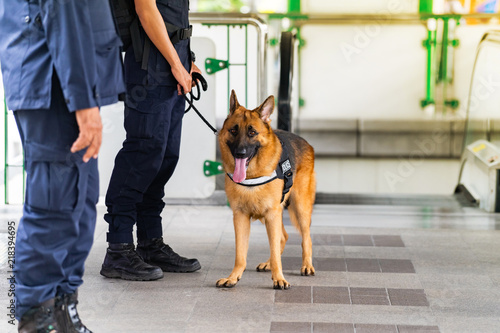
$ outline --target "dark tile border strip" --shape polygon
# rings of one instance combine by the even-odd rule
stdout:
[[[382,259],[360,258],[313,258],[313,264],[317,272],[318,271],[354,272],[390,273],[416,273],[412,261],[404,259]],[[298,257],[282,257],[282,265],[284,270],[300,270],[301,266],[302,258]]]
[[[382,288],[335,287],[323,286],[296,286],[286,291],[275,291],[275,303],[335,304],[354,305],[374,305],[397,306],[423,306],[428,307],[429,303],[423,289],[404,289]]]
[[[440,333],[439,327],[437,326],[396,325],[368,324],[344,323],[334,323],[312,322],[271,322],[270,332],[273,333],[283,332],[290,333],[312,333],[328,333],[332,332],[341,333]]]
[[[406,247],[400,235],[374,235],[352,234],[311,234],[313,245],[340,246],[357,246],[380,247]],[[288,243],[295,245],[301,245],[301,240],[300,235],[296,234],[291,234]]]

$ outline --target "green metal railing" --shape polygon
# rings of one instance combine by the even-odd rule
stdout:
[[[245,82],[247,82],[248,76],[248,26],[250,25],[255,27],[257,31],[257,44],[256,48],[257,56],[257,94],[259,100],[264,100],[267,96],[267,64],[266,60],[267,56],[267,41],[268,31],[266,22],[260,16],[253,14],[225,13],[190,13],[190,23],[199,23],[208,26],[226,26],[227,32],[227,59],[217,59],[209,58],[205,60],[205,68],[208,74],[212,75],[222,70],[227,70],[228,90],[228,100],[230,95],[230,74],[232,66],[241,66],[245,68]],[[243,63],[232,63],[230,59],[230,44],[231,30],[237,28],[245,28],[245,59]],[[248,99],[248,90],[246,86],[245,91],[245,99]]]
[[[239,66],[244,67],[245,75],[245,105],[248,101],[248,89],[247,85],[248,79],[248,25],[244,24],[238,26],[245,29],[245,59],[243,63],[234,63],[230,61],[230,50],[231,28],[239,27],[235,25],[226,25],[227,33],[227,60],[216,59],[212,58],[207,58],[205,61],[205,69],[208,75],[213,75],[222,70],[227,70],[227,79],[228,87],[230,87],[231,78],[231,66]],[[227,95],[228,101],[230,96],[230,89],[228,89]],[[206,24],[204,25],[211,26],[216,24]]]

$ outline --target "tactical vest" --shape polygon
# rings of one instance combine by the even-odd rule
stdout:
[[[125,81],[130,84],[146,85],[166,85],[170,86],[177,85],[177,81],[173,76],[170,66],[163,56],[149,39],[145,33],[143,28],[139,26],[138,36],[136,36],[140,41],[126,50],[125,61]],[[191,63],[190,44],[191,29],[189,23],[189,0],[157,0],[156,3],[165,23],[170,38],[184,67],[189,71]]]

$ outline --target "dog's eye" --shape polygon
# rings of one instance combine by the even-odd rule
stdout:
[[[258,134],[255,130],[251,128],[250,130],[249,128],[248,134],[251,138],[252,137]]]
[[[229,133],[233,135],[233,136],[237,135],[238,132],[236,128],[231,128],[230,130],[229,128]]]

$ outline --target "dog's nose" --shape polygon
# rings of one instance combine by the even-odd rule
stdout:
[[[244,158],[246,156],[247,152],[246,148],[238,148],[235,152],[235,157],[238,158]]]

